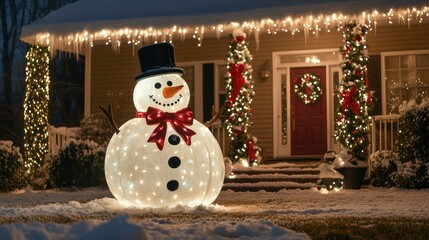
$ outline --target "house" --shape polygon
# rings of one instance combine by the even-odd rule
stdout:
[[[59,49],[85,55],[85,116],[99,111],[98,105],[114,104],[120,110],[116,113],[117,123],[121,124],[135,115],[132,99],[134,78],[140,71],[136,52],[140,46],[156,42],[170,41],[175,45],[176,65],[185,69],[184,77],[188,82],[192,92],[191,106],[198,120],[205,121],[211,117],[213,105],[215,110],[222,106],[226,91],[223,79],[226,72],[226,54],[229,41],[228,34],[239,27],[246,33],[253,59],[252,63],[256,94],[253,103],[253,124],[249,130],[258,138],[258,144],[263,150],[263,156],[268,159],[295,156],[320,156],[327,151],[337,149],[333,136],[336,102],[336,88],[342,77],[340,65],[342,58],[338,48],[343,45],[341,25],[352,20],[369,25],[372,29],[367,36],[370,57],[369,74],[369,84],[375,98],[375,114],[382,115],[394,113],[402,101],[429,95],[429,5],[423,1],[392,1],[348,0],[324,1],[320,0],[304,1],[249,0],[245,1],[205,1],[201,0],[175,1],[141,1],[137,0],[115,1],[80,0],[51,13],[46,17],[23,28],[21,37],[24,42],[49,45],[52,50]],[[313,71],[321,76],[323,95],[317,107],[309,111],[294,95],[291,83],[293,77]]]

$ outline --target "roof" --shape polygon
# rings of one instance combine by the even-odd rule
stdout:
[[[185,38],[191,36],[198,39],[205,35],[220,36],[225,29],[238,26],[254,32],[262,30],[269,31],[294,31],[304,27],[308,29],[313,29],[339,24],[351,18],[359,19],[363,21],[382,19],[386,22],[391,21],[405,22],[411,20],[417,21],[424,16],[428,22],[428,9],[425,5],[425,1],[407,0],[377,0],[335,0],[331,1],[317,0],[309,0],[305,1],[297,0],[251,0],[241,1],[219,0],[185,0],[177,1],[155,0],[80,0],[52,12],[43,18],[23,27],[21,39],[30,43],[40,42],[46,44],[73,44],[73,42],[92,42],[101,39],[109,41],[132,35],[133,42],[145,37],[150,41],[157,40],[168,41],[175,37]],[[411,14],[412,18],[407,17]]]

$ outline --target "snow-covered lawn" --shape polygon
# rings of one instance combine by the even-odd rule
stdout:
[[[243,192],[223,191],[212,206],[193,209],[179,206],[173,209],[147,209],[125,208],[115,200],[107,189],[90,188],[76,191],[35,191],[25,190],[12,193],[0,193],[0,233],[0,239],[107,239],[144,239],[144,236],[155,239],[166,238],[180,239],[199,238],[226,239],[230,237],[246,237],[252,239],[307,239],[308,235],[288,230],[273,223],[284,217],[303,218],[316,218],[349,216],[373,218],[386,217],[429,218],[429,190],[415,190],[376,188],[366,188],[359,190],[344,190],[337,192],[328,192],[314,188],[309,190],[286,190],[275,193],[269,192]]]

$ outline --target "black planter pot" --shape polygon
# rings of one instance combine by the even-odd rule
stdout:
[[[335,169],[344,176],[343,183],[343,188],[346,189],[360,189],[362,185],[364,182],[365,175],[367,170],[367,167],[352,167],[348,168],[341,168]]]

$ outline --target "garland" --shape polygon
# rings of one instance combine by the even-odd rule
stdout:
[[[305,104],[312,104],[316,102],[321,96],[323,92],[322,91],[321,83],[320,78],[316,75],[310,72],[305,74],[299,79],[295,79],[294,82],[295,83],[294,87],[294,91],[296,95],[299,99],[303,100]]]
[[[343,75],[342,84],[340,84],[337,93],[339,102],[336,112],[336,124],[335,139],[341,145],[342,149],[346,149],[350,150],[353,157],[365,161],[368,157],[368,150],[369,140],[368,136],[369,130],[367,126],[373,111],[373,105],[370,92],[368,75],[369,56],[367,42],[367,34],[369,30],[368,25],[357,23],[354,21],[345,24],[343,32],[343,46],[339,47],[344,60],[341,65]]]
[[[256,145],[256,138],[250,134],[249,129],[252,123],[250,119],[253,111],[251,105],[255,94],[254,89],[254,83],[252,77],[252,68],[251,64],[252,56],[249,50],[246,39],[246,35],[241,29],[237,28],[230,34],[231,40],[229,44],[227,56],[227,66],[228,72],[226,75],[226,81],[227,99],[225,103],[225,115],[227,115],[224,124],[230,138],[230,147],[228,152],[228,156],[233,164],[243,158],[248,159],[248,164],[255,165],[260,161],[261,157]]]

